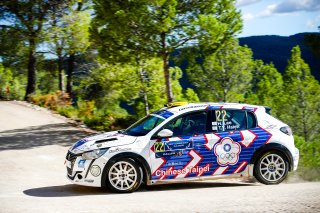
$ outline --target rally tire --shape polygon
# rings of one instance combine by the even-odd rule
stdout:
[[[288,173],[289,163],[286,157],[281,152],[277,151],[270,151],[261,155],[254,165],[254,174],[256,179],[260,182],[268,185],[281,183],[286,177]]]
[[[127,158],[122,158],[113,163],[109,165],[108,166],[106,174],[107,175],[106,180],[106,184],[108,188],[115,192],[120,193],[129,193],[133,192],[138,189],[141,184],[142,180],[141,170],[139,166],[134,160]]]

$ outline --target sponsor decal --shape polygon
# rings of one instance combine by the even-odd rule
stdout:
[[[84,181],[89,183],[93,183],[95,181],[90,179],[85,179]]]
[[[185,162],[178,162],[172,161],[174,162],[168,162],[167,165],[170,166],[180,166],[185,164]]]
[[[165,176],[176,175],[192,173],[198,173],[203,174],[201,173],[208,172],[210,170],[210,166],[208,163],[206,166],[202,167],[197,166],[195,167],[188,167],[181,169],[177,169],[161,170],[157,170],[155,174],[157,176]]]
[[[182,141],[178,141],[166,142],[166,147],[170,150],[185,149],[189,149],[193,148],[193,142],[190,140],[180,140]]]
[[[278,126],[276,125],[271,124],[269,125],[264,129],[274,129]]]
[[[183,154],[183,150],[171,150],[173,151],[158,152],[155,153],[156,158],[159,158],[173,156],[182,156]]]
[[[198,105],[194,106],[190,106],[181,108],[178,110],[180,111],[188,109],[202,108],[204,108],[208,106],[209,105]]]
[[[232,138],[226,137],[227,138],[223,138],[220,142],[216,144],[214,148],[214,152],[217,157],[217,161],[219,165],[223,166],[230,165],[234,165],[238,162],[239,158],[239,155],[241,151],[241,147],[239,144],[239,143],[233,141]]]
[[[155,142],[154,145],[154,150],[156,158],[159,158],[173,156],[182,156],[183,152],[183,150],[188,150],[193,148],[193,142],[190,140],[181,140],[179,141],[163,141]]]
[[[117,149],[110,150],[109,153],[122,152],[132,150],[131,148],[115,148]]]

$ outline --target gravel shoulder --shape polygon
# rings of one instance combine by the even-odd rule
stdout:
[[[227,180],[185,183],[170,185],[162,185],[149,187],[143,186],[139,191],[129,194],[116,194],[104,189],[87,187],[74,185],[68,182],[65,177],[66,173],[64,165],[64,158],[69,146],[81,137],[94,133],[87,129],[78,127],[71,121],[61,116],[56,115],[47,110],[22,102],[14,102],[0,101],[0,169],[2,176],[0,180],[0,212],[117,212],[257,212],[319,212],[320,206],[320,182],[314,182],[288,181],[279,185],[268,186],[257,183],[245,183],[238,180]]]

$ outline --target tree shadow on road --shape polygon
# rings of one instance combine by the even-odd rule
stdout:
[[[73,127],[67,123],[60,123],[58,124],[51,124],[38,126],[34,126],[26,128],[4,131],[0,132],[0,151],[7,150],[12,150],[25,149],[49,145],[54,145],[69,146],[78,140],[88,135],[89,133]]]
[[[52,186],[29,189],[22,192],[26,195],[36,197],[71,197],[76,196],[97,195],[117,195],[117,193],[114,193],[109,190],[105,188],[101,188],[82,186],[71,184],[67,184],[69,185]],[[134,193],[150,193],[160,191],[168,191],[185,190],[207,188],[235,187],[256,186],[258,184],[239,183],[207,182],[187,182],[185,183],[180,183],[164,185],[160,185],[150,186],[143,185]]]

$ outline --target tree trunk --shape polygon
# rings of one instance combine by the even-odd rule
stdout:
[[[64,76],[63,63],[63,59],[61,55],[58,55],[58,67],[59,83],[59,90],[63,92],[64,92]]]
[[[34,94],[36,90],[36,61],[35,50],[36,52],[35,37],[34,39],[33,37],[29,39],[29,45],[28,64],[28,80],[27,85],[25,98],[23,98],[27,101],[28,100],[30,95]]]
[[[74,65],[75,59],[75,53],[71,53],[69,56],[68,60],[67,77],[67,84],[66,91],[69,95],[71,99],[72,98],[72,94],[73,78]],[[78,1],[78,5],[76,11],[81,11],[83,4],[83,2],[82,1]]]
[[[146,89],[144,73],[142,65],[141,64],[139,69],[140,73],[140,78],[142,86],[141,90],[142,90],[144,102],[145,110],[145,114],[148,115],[150,113],[149,110],[148,98]]]
[[[169,103],[173,102],[174,98],[171,85],[170,79],[169,62],[169,55],[167,49],[166,51],[166,46],[165,39],[166,35],[165,33],[161,33],[162,47],[162,53],[163,65],[165,81],[166,91],[167,99],[168,103]]]
[[[67,76],[67,86],[66,91],[70,96],[71,98],[72,94],[72,87],[73,83],[72,81],[73,77],[74,65],[75,58],[75,54],[73,53],[72,55],[71,53],[68,59],[68,63]]]

